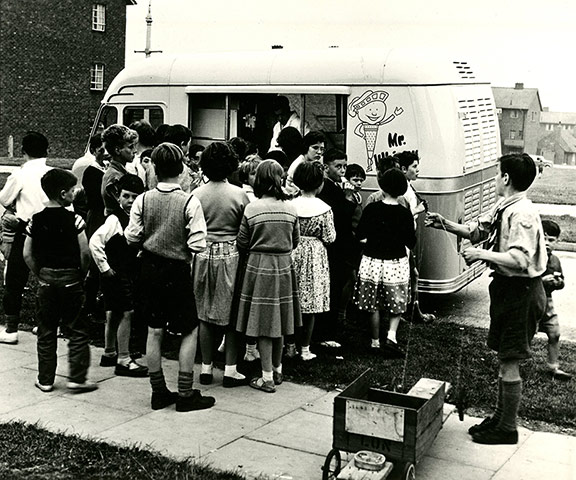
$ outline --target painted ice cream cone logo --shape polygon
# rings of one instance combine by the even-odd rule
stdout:
[[[376,91],[368,90],[362,95],[353,99],[349,105],[348,112],[351,117],[358,116],[360,122],[355,128],[354,133],[365,140],[367,156],[367,171],[373,171],[373,157],[376,146],[379,127],[390,122],[404,111],[401,107],[396,107],[393,114],[386,116],[387,108],[385,102],[389,95],[386,91]]]

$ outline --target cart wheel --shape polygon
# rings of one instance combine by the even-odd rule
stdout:
[[[322,480],[329,480],[336,479],[339,474],[341,470],[341,455],[339,449],[332,449],[327,456],[322,468],[323,472],[322,476]]]
[[[408,462],[404,464],[403,471],[401,478],[403,480],[415,480],[416,478],[416,474],[415,465],[412,463]]]

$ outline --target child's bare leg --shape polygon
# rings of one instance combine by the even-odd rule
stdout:
[[[204,321],[200,321],[200,324],[197,330],[197,336],[199,337],[202,360],[201,375],[200,380],[202,384],[210,384],[212,380],[214,338],[212,325]]]
[[[283,337],[277,338],[272,338],[272,366],[275,371],[279,368],[281,368],[282,355],[283,345]]]
[[[379,311],[369,312],[369,317],[371,336],[372,342],[371,343],[372,348],[380,348],[380,315]]]
[[[565,372],[560,369],[559,358],[559,348],[560,330],[558,326],[556,326],[547,331],[548,340],[547,351],[547,364],[549,371],[553,376],[555,378],[561,380],[569,380],[572,378],[572,374]]]
[[[163,337],[163,329],[158,329],[149,327],[148,332],[146,348],[146,358],[149,370],[152,376],[152,372],[157,372],[161,371],[162,367],[161,356],[161,345]]]
[[[106,311],[106,316],[104,338],[105,344],[104,351],[104,355],[110,357],[115,356],[117,352],[116,348],[117,334],[119,323],[119,315],[115,312],[110,311]]]
[[[303,322],[303,326],[301,340],[301,356],[303,360],[307,361],[316,358],[316,355],[310,351],[310,346],[311,340],[313,333],[315,321],[315,314],[303,314],[302,317]]]
[[[224,380],[224,386],[238,386],[247,382],[243,382],[246,377],[237,371],[238,340],[238,334],[232,328],[225,333],[225,367],[224,376],[234,380]]]
[[[134,312],[132,311],[123,312],[118,325],[116,334],[118,346],[118,363],[127,364],[130,360],[130,354],[129,345],[131,328],[131,324]]]
[[[388,339],[396,343],[397,343],[397,339],[396,335],[401,318],[401,315],[394,315],[389,317],[389,328],[387,336]]]
[[[179,370],[185,372],[192,373],[196,354],[198,339],[198,326],[191,333],[182,336],[182,339],[179,354]]]

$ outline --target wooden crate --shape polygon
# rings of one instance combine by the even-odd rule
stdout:
[[[407,395],[369,387],[366,371],[334,399],[333,434],[333,448],[350,452],[369,450],[381,453],[392,460],[417,463],[432,444],[442,426],[445,391],[442,381],[425,396]]]

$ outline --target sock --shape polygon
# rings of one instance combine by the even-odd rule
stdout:
[[[396,334],[396,332],[394,331],[388,331],[387,335],[387,339],[388,339],[394,342],[395,343],[397,343]]]
[[[301,349],[301,354],[308,353],[310,352],[310,347],[308,346],[302,346]]]
[[[555,371],[559,370],[559,363],[547,363],[548,370],[551,372],[555,372]]]
[[[500,375],[498,378],[498,386],[497,401],[496,408],[494,413],[493,418],[496,422],[499,422],[502,416],[503,400],[503,395],[502,378]]]
[[[160,371],[155,372],[149,371],[149,378],[153,393],[157,393],[166,391],[167,389],[162,369],[158,370]]]
[[[193,372],[188,372],[178,371],[178,394],[182,397],[188,397],[192,396],[193,392],[193,376],[194,376]]]
[[[516,422],[518,410],[521,398],[522,388],[522,380],[519,380],[511,382],[502,381],[502,414],[498,426],[501,430],[510,431],[515,431],[517,428]]]
[[[117,355],[115,348],[110,348],[106,349],[106,347],[104,351],[104,356],[109,357],[113,357]]]
[[[202,363],[201,368],[201,374],[212,374],[213,370],[213,363],[207,364]]]
[[[273,373],[271,370],[270,372],[262,371],[262,378],[264,382],[273,382]]]
[[[131,358],[129,354],[119,354],[118,357],[117,364],[120,365],[127,367],[131,360]]]
[[[371,342],[371,347],[374,348],[380,348],[380,340],[378,339],[372,339]]]
[[[230,377],[241,380],[245,378],[245,376],[238,372],[237,369],[237,365],[225,365],[224,376],[229,377]]]
[[[278,367],[274,367],[273,365],[273,372],[275,372],[281,374],[282,374],[282,365],[281,363]]]
[[[254,354],[257,349],[255,344],[246,344],[246,352],[249,353]]]

